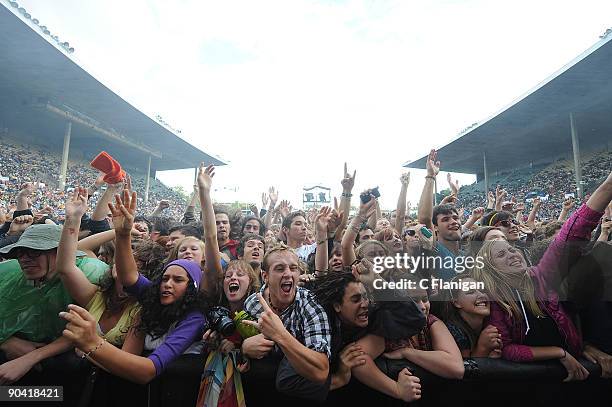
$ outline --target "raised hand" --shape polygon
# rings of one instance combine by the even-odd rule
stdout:
[[[485,209],[486,208],[480,207],[476,207],[472,212],[472,217],[474,217],[476,221],[477,220],[483,217]]]
[[[441,206],[443,204],[456,205],[457,201],[457,197],[455,194],[451,193],[451,194],[442,199],[442,200],[440,203]]]
[[[344,192],[346,192],[350,193],[350,192],[354,186],[355,178],[356,174],[356,170],[354,170],[354,172],[352,176],[348,173],[347,167],[347,163],[345,161],[344,166],[344,175],[342,180],[341,183]]]
[[[124,188],[122,197],[118,194],[115,195],[116,204],[109,203],[108,205],[111,212],[113,225],[116,234],[120,235],[129,236],[133,228],[137,202],[137,194],[135,190],[130,194],[128,189]]]
[[[360,205],[358,215],[359,216],[363,218],[367,219],[373,215],[376,211],[376,200],[374,197],[370,197],[372,198],[366,203],[360,203]]]
[[[263,192],[261,197],[262,201],[262,206],[264,209],[267,208],[269,200],[268,197],[265,192]]]
[[[283,219],[287,217],[290,213],[289,201],[284,200],[283,199],[279,205],[279,210],[281,215]]]
[[[532,202],[533,206],[538,208],[540,207],[542,202],[540,198],[539,197],[535,197],[537,198],[534,198]]]
[[[568,211],[572,209],[575,205],[575,201],[573,197],[570,197],[563,201],[563,210]]]
[[[170,202],[167,200],[164,199],[159,201],[158,206],[162,209],[166,209],[170,207]]]
[[[496,197],[496,201],[499,202],[503,201],[503,199],[507,196],[507,192],[504,188],[503,190],[500,185],[497,185],[496,190],[496,194],[495,192]]]
[[[259,211],[256,205],[255,204],[251,204],[250,203],[249,208],[253,214],[257,217],[259,217]]]
[[[271,206],[275,206],[278,200],[278,192],[273,186],[269,188],[268,195],[270,200],[270,204]]]
[[[23,215],[17,217],[13,219],[9,228],[7,235],[14,235],[22,233],[26,229],[34,223],[34,217],[30,215]]]
[[[410,180],[410,172],[406,172],[408,173],[404,173],[400,176],[400,180],[401,184],[406,186],[409,184]]]
[[[513,210],[513,212],[518,213],[516,212],[521,212],[525,210],[525,205],[523,203],[520,203],[516,204]]]
[[[263,309],[263,311],[257,322],[248,320],[241,320],[242,323],[256,327],[263,335],[266,338],[272,341],[277,342],[283,334],[287,332],[279,316],[274,313],[268,304],[263,298],[262,293],[257,293],[257,297]]]
[[[458,195],[459,187],[459,182],[458,180],[452,181],[451,174],[449,173],[447,173],[447,180],[450,188],[453,194]]]
[[[437,161],[437,151],[434,149],[432,149],[429,154],[427,160],[426,165],[427,171],[427,175],[435,177],[439,173],[440,169],[440,161]]]
[[[24,195],[29,196],[35,193],[36,189],[35,183],[31,182],[26,182],[24,183],[23,183],[19,192],[20,195]]]
[[[328,226],[332,216],[332,209],[329,207],[322,207],[319,211],[315,217],[314,222],[316,229],[317,234],[320,234],[320,236],[324,236],[327,234]]]
[[[80,219],[86,212],[88,208],[88,193],[86,188],[76,187],[73,192],[69,196],[66,202],[65,207],[65,213],[66,219],[71,218],[76,219]]]
[[[199,188],[206,192],[210,192],[212,185],[212,179],[215,174],[215,168],[212,164],[206,167],[205,168],[204,163],[201,163],[198,174],[197,181]]]
[[[495,196],[493,192],[491,191],[490,190],[487,194],[487,206],[493,208],[493,207],[495,203]]]

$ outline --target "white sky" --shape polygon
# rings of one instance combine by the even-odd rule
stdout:
[[[591,46],[612,22],[612,1],[517,0],[509,2],[478,0],[317,1],[297,0],[262,1],[60,0],[17,0],[28,12],[77,49],[72,57],[97,79],[148,115],[160,114],[172,127],[182,130],[181,137],[207,152],[219,156],[230,164],[218,169],[215,181],[217,201],[247,200],[260,204],[260,193],[275,184],[282,197],[301,207],[301,187],[319,183],[333,188],[332,193],[339,195],[344,160],[349,162],[349,170],[357,169],[356,196],[362,189],[380,185],[383,209],[395,207],[403,162],[421,157],[432,147],[442,147],[462,129],[493,114]],[[169,185],[181,184],[190,191],[194,170],[158,173],[158,178]],[[408,199],[416,205],[422,187],[424,171],[413,170]],[[474,182],[474,176],[460,175],[461,184]],[[440,190],[446,188],[445,172],[439,179]],[[222,189],[240,187],[236,193]]]

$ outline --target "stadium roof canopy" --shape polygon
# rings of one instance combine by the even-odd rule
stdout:
[[[508,106],[484,121],[460,133],[458,138],[438,150],[438,157],[445,171],[483,175],[483,153],[486,153],[488,172],[502,171],[572,154],[572,142],[570,126],[570,112],[573,116],[581,150],[603,146],[612,139],[612,36],[608,30],[605,36],[590,48]],[[405,163],[405,167],[425,169],[427,155],[417,160]]]
[[[167,170],[197,167],[200,162],[217,165],[224,165],[222,161],[202,151],[183,140],[172,131],[146,115],[114,93],[74,62],[60,46],[56,46],[49,34],[43,34],[43,29],[33,22],[18,16],[7,2],[0,4],[0,127],[18,130],[18,134],[31,135],[49,145],[62,146],[67,120],[73,121],[71,147],[78,148],[93,156],[103,148],[121,161],[127,160],[138,161],[136,167],[142,167],[151,154],[153,170]],[[141,156],[141,160],[134,159]]]

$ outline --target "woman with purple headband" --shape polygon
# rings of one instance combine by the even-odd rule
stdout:
[[[63,333],[65,337],[73,341],[77,347],[88,357],[113,374],[141,384],[147,383],[163,372],[169,363],[184,353],[189,353],[201,337],[206,324],[203,312],[206,306],[203,294],[199,289],[202,278],[202,274],[199,264],[188,260],[175,260],[166,265],[160,278],[152,282],[138,272],[136,264],[132,255],[130,231],[133,227],[134,215],[136,207],[136,193],[123,189],[123,199],[116,197],[116,205],[110,205],[116,234],[116,244],[115,261],[117,276],[127,292],[137,297],[142,307],[138,328],[139,334],[144,335],[144,352],[151,352],[145,357],[125,352],[102,339],[96,332],[96,320],[84,309],[72,304],[68,308],[68,312],[61,312],[60,316],[69,321]]]

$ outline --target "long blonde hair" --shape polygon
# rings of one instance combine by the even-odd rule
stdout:
[[[526,306],[533,315],[542,317],[546,316],[537,302],[534,284],[529,274],[526,271],[519,281],[517,288],[512,282],[508,273],[496,267],[493,263],[493,250],[496,243],[502,243],[502,241],[497,241],[493,240],[484,242],[477,255],[482,258],[482,268],[477,262],[471,273],[474,279],[485,283],[485,288],[493,300],[497,302],[512,317],[517,320],[523,320],[523,313],[513,291],[518,291]]]

